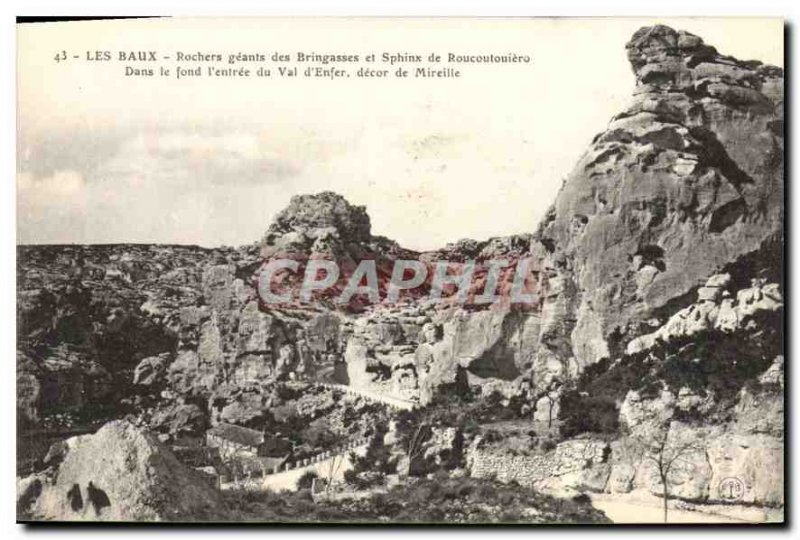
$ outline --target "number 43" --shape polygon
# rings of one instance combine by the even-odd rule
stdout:
[[[57,62],[63,61],[67,59],[67,54],[65,50],[63,50],[55,54],[54,60]]]

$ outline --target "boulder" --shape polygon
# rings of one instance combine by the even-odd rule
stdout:
[[[219,517],[224,505],[218,492],[209,486],[198,473],[179,462],[168,448],[153,435],[125,421],[112,421],[93,434],[76,437],[69,440],[66,454],[50,479],[42,483],[41,492],[31,506],[31,517],[38,520],[75,521],[202,521]]]
[[[139,363],[134,370],[133,385],[151,386],[155,384],[163,382],[167,367],[171,357],[170,353],[164,353],[159,355],[146,358]]]

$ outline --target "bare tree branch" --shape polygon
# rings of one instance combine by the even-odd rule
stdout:
[[[687,457],[692,453],[704,450],[703,445],[695,440],[680,443],[669,439],[672,432],[672,421],[668,421],[654,436],[652,440],[646,441],[640,438],[639,442],[643,448],[642,461],[651,462],[655,466],[657,474],[662,485],[662,490],[664,521],[668,521],[668,500],[670,496],[669,490],[674,465],[693,466]]]

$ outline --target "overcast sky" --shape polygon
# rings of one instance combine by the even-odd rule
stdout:
[[[244,245],[260,239],[273,217],[296,194],[332,190],[367,208],[375,234],[385,235],[410,248],[431,249],[464,237],[480,238],[533,231],[585,146],[628,101],[635,82],[623,47],[633,32],[642,25],[661,22],[696,33],[722,53],[783,66],[783,29],[781,20],[712,19],[652,20],[637,19],[537,20],[341,20],[210,20],[192,19],[65,23],[27,25],[19,29],[18,243],[93,243],[142,242]],[[298,51],[328,53],[409,52],[529,54],[534,62],[528,65],[464,66],[461,79],[357,80],[328,81],[303,79],[193,80],[124,77],[120,62],[52,61],[58,50],[84,55],[87,50],[155,50],[171,56],[178,52],[247,52]]]

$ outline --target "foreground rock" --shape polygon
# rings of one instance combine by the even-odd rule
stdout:
[[[192,521],[214,519],[222,509],[222,503],[218,493],[197,473],[179,462],[172,453],[151,434],[137,428],[125,421],[115,421],[107,424],[95,434],[71,438],[53,449],[48,455],[53,469],[21,483],[22,489],[18,494],[20,510],[27,511],[29,519],[64,521],[82,520],[99,521]]]

